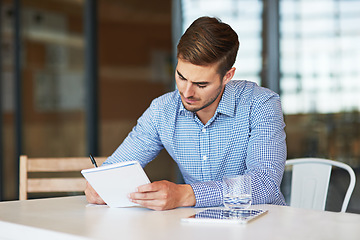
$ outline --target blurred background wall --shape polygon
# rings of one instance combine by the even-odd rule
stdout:
[[[98,129],[97,144],[97,154],[103,156],[109,156],[122,141],[135,124],[137,119],[149,105],[152,99],[175,88],[173,76],[174,62],[174,49],[180,36],[193,20],[202,15],[216,16],[232,26],[239,34],[241,45],[235,66],[237,71],[234,79],[246,79],[272,89],[281,95],[287,128],[288,158],[307,157],[322,157],[345,162],[359,172],[360,164],[360,0],[354,0],[194,0],[98,0],[96,9],[97,25],[97,61],[98,65],[97,90],[98,117],[96,123]],[[86,156],[92,151],[87,143],[91,137],[87,129],[87,81],[85,71],[85,5],[88,0],[0,0],[1,10],[1,88],[0,154],[1,164],[1,200],[17,199],[18,143],[21,142],[21,153],[34,157]],[[145,169],[153,180],[166,179],[175,181],[179,179],[176,167],[165,151]],[[15,1],[20,7],[20,83],[16,83],[15,35],[14,19]],[[353,200],[360,194],[358,184],[349,207],[350,211],[360,212],[360,206]],[[21,91],[20,109],[16,102],[16,89]],[[21,112],[21,122],[16,124],[16,110]],[[20,124],[20,132],[17,136],[17,129]]]
[[[85,0],[21,0],[21,7],[21,87],[22,95],[21,108],[22,116],[21,123],[22,127],[21,132],[22,154],[34,157],[86,156],[94,149],[87,149],[87,138],[92,138],[86,132],[86,107],[85,50],[84,16]],[[153,99],[172,89],[174,85],[172,76],[171,1],[162,0],[150,1],[133,1],[102,0],[97,2],[98,34],[98,123],[99,127],[98,155],[109,156],[118,146],[132,129],[137,120]],[[2,1],[2,93],[3,117],[2,152],[2,189],[3,199],[17,199],[17,169],[15,115],[16,108],[14,98],[15,85],[14,76],[14,1]],[[164,151],[149,168],[155,169],[149,173],[152,180],[163,179],[175,180],[175,167]]]

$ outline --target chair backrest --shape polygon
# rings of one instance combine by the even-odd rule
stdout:
[[[79,173],[81,170],[94,167],[91,162],[89,157],[74,157],[52,158],[29,158],[23,154],[20,158],[19,185],[19,200],[26,200],[28,197],[28,193],[72,192],[82,192],[86,186],[86,181],[81,174],[76,174],[73,176],[65,173]],[[96,157],[96,160],[99,166],[106,160],[106,157]],[[45,172],[47,176],[41,177]],[[30,176],[35,174],[35,177]],[[36,172],[39,176],[36,176]]]
[[[332,167],[334,166],[345,169],[350,174],[350,182],[342,204],[341,212],[345,212],[347,208],[349,201],[355,186],[356,180],[355,174],[352,168],[347,164],[336,161],[326,159],[314,158],[299,158],[285,161],[287,166],[292,165],[292,176],[291,193],[290,206],[303,208],[325,210],[325,207],[329,184]]]

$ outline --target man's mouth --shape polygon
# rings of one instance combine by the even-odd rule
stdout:
[[[197,102],[197,100],[192,98],[185,98],[184,96],[183,100],[184,98],[184,102],[186,102],[188,104],[195,104],[193,103]]]

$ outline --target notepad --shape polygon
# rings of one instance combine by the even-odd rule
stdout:
[[[150,183],[149,179],[141,166],[137,161],[128,161],[94,168],[82,170],[81,173],[104,201],[108,206],[113,207],[126,207],[139,205],[130,201],[128,198],[129,193],[135,192],[138,186]]]

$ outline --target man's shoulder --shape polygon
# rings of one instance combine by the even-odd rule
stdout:
[[[167,111],[177,109],[177,107],[181,101],[180,102],[180,97],[178,92],[176,89],[175,91],[169,92],[162,95],[154,99],[151,104],[151,107],[159,111]]]
[[[277,96],[277,94],[271,90],[267,88],[263,87],[257,85],[257,83],[245,80],[233,80],[228,83],[234,90],[235,94],[237,98],[246,98],[250,99],[259,98],[264,98],[262,97],[268,98],[273,96]]]

